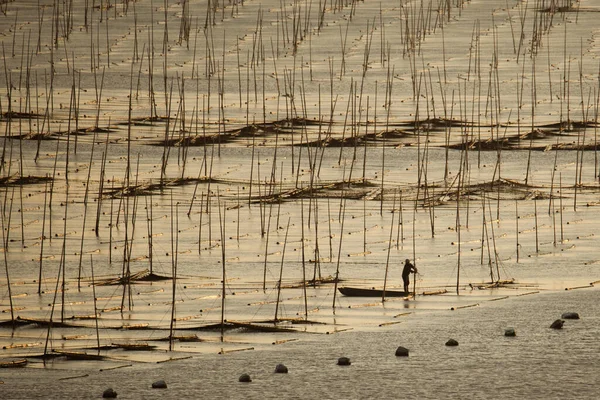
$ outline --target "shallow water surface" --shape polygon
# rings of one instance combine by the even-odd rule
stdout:
[[[0,278],[0,359],[27,358],[25,369],[0,369],[0,398],[97,398],[109,386],[123,398],[594,398],[598,389],[599,255],[598,208],[600,165],[598,154],[598,4],[588,0],[551,2],[511,0],[437,1],[243,1],[81,1],[26,0],[0,3],[0,38],[3,68],[0,74],[0,130],[3,134],[0,173],[3,272]],[[336,294],[335,276],[339,285],[399,289],[402,262],[409,257],[418,268],[414,298],[351,298]],[[549,325],[567,311],[578,311],[583,319],[566,322],[563,330],[551,330]],[[152,380],[166,379],[168,390],[151,390]],[[408,359],[393,355],[399,345],[411,349]],[[101,361],[67,359],[81,354],[102,356]],[[278,362],[289,366],[289,375],[272,373]],[[349,368],[335,365],[341,355],[352,359]],[[248,385],[236,381],[245,371],[255,380]],[[516,328],[516,338],[503,337],[506,327]],[[450,337],[459,341],[459,347],[443,346]],[[151,272],[166,280],[143,280]]]

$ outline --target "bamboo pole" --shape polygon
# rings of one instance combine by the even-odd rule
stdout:
[[[288,218],[288,220],[282,253],[282,257],[280,267],[280,271],[278,283],[277,288],[278,288],[277,293],[277,299],[275,311],[274,322],[275,323],[279,322],[278,316],[279,306],[281,298],[281,292],[282,278],[286,247],[287,243],[290,221],[291,218]]]
[[[384,281],[382,297],[382,302],[385,302],[385,295],[387,284],[387,279],[388,275],[389,265],[390,254],[392,246],[392,239],[394,227],[395,208],[396,198],[395,193],[394,195],[392,211],[392,218],[390,228],[390,232],[389,236],[387,253],[386,260],[386,264],[384,277]]]
[[[225,230],[226,218],[225,220],[226,205],[224,205],[223,210],[223,216],[221,216],[220,198],[218,195],[217,199],[217,203],[219,212],[219,216],[221,239],[221,251],[222,273],[222,279],[221,302],[221,322],[220,341],[224,343],[224,334],[225,312],[226,286],[226,268],[225,263],[226,259],[225,242]]]
[[[41,295],[42,269],[43,267],[44,253],[45,234],[46,216],[47,205],[48,191],[48,183],[46,179],[44,191],[44,201],[42,223],[42,230],[40,240],[40,261],[39,265],[38,286],[38,295]]]
[[[339,279],[339,270],[341,255],[342,246],[344,229],[345,216],[346,208],[346,199],[344,199],[342,210],[341,226],[340,231],[340,238],[339,242],[338,253],[334,283],[333,304],[332,303],[333,312],[335,313],[336,302],[337,294],[337,290]]]
[[[97,299],[96,295],[94,270],[93,265],[93,257],[90,253],[90,262],[92,285],[93,302],[94,308],[94,313],[95,327],[97,343],[97,354],[100,355],[100,343],[99,328],[99,324],[97,312],[98,312],[97,305]]]

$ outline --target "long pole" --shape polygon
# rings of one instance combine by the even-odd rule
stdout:
[[[286,248],[289,229],[290,222],[290,218],[288,218],[288,222],[287,225],[285,238],[282,253],[282,257],[280,267],[280,271],[278,283],[277,299],[276,304],[274,322],[278,322],[278,313],[280,300],[282,279],[283,268]]]
[[[170,225],[171,229],[171,249],[172,271],[172,298],[171,315],[170,322],[169,345],[169,351],[172,351],[173,347],[173,332],[175,316],[175,306],[176,284],[176,251],[175,242],[177,242],[175,235],[174,221],[173,208],[173,194],[171,190],[171,221]],[[178,207],[176,207],[176,214],[178,211]]]
[[[303,198],[301,198],[301,239],[302,259],[302,263],[303,285],[304,309],[305,313],[305,319],[308,319],[307,296],[307,292],[306,289],[307,285],[306,278],[305,252],[305,244],[304,221],[304,213]]]
[[[43,266],[43,260],[44,254],[43,256],[45,237],[46,211],[47,209],[48,187],[48,180],[45,184],[44,195],[44,202],[42,222],[42,234],[40,240],[40,261],[39,265],[38,288],[38,294],[41,294],[42,270]]]
[[[333,304],[332,307],[335,314],[336,297],[339,278],[339,269],[341,254],[344,226],[345,216],[346,204],[346,200],[344,197],[344,201],[342,209],[341,227],[340,232],[340,238],[338,252],[338,256],[336,268],[336,272],[334,282]]]
[[[516,231],[516,261],[518,264],[519,260],[519,223],[518,206],[518,202],[519,201],[515,200],[515,211]]]
[[[3,247],[3,251],[5,267],[5,271],[7,282],[9,302],[10,304],[11,320],[13,323],[13,329],[14,327],[14,313],[12,296],[10,278],[8,264],[8,244],[5,238],[5,234],[4,215],[1,216],[2,222],[2,227],[3,237],[2,241]]]
[[[93,264],[93,257],[90,253],[90,264],[91,270],[92,288],[93,293],[94,309],[94,316],[96,333],[98,356],[100,353],[100,344],[98,320],[97,309],[97,304],[95,286],[95,282]]]
[[[394,226],[395,211],[395,207],[396,197],[394,192],[394,197],[392,211],[392,217],[390,230],[388,247],[387,251],[386,266],[385,270],[383,290],[382,297],[382,302],[385,302],[385,296],[389,266],[390,253],[392,245],[392,241]]]
[[[223,342],[224,340],[225,305],[226,289],[226,281],[225,252],[225,216],[226,206],[224,206],[223,211],[223,215],[221,218],[220,201],[220,196],[217,197],[219,214],[221,237],[221,245],[222,253],[221,251],[222,261],[222,282],[221,305],[221,332],[220,341]]]
[[[456,290],[457,296],[459,293],[460,275],[461,241],[461,234],[460,211],[460,202],[459,204],[460,199],[461,179],[462,174],[463,173],[459,172],[458,183],[456,206],[457,217],[456,218],[457,240],[458,245],[457,260],[457,271],[456,286]]]

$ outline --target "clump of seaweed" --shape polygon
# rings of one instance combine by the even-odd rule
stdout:
[[[144,183],[136,185],[130,185],[126,187],[112,188],[103,192],[103,196],[115,198],[134,196],[140,196],[149,195],[168,187],[173,187],[199,183],[226,183],[226,181],[214,178],[207,177],[191,178],[179,178],[164,180],[154,183]]]
[[[51,182],[54,178],[47,176],[20,176],[14,175],[0,178],[0,186],[12,186],[33,185],[43,183]]]
[[[149,117],[141,117],[133,118],[129,121],[120,122],[118,125],[122,125],[143,126],[154,126],[156,122],[162,122],[166,121],[170,119],[169,117],[161,116],[151,116]]]
[[[173,279],[172,278],[151,273],[147,268],[141,271],[134,274],[114,278],[110,278],[103,280],[97,282],[96,284],[100,286],[127,285],[132,283],[141,282],[153,282],[167,280]]]
[[[39,114],[34,113],[32,112],[28,112],[30,113],[24,112],[9,111],[1,114],[0,113],[1,118],[0,119],[31,119],[43,117]]]
[[[191,136],[187,131],[179,131],[180,135],[177,137],[173,137],[152,143],[157,146],[192,147],[198,147],[216,144],[224,144],[232,142],[238,135],[239,131],[224,133],[220,133],[204,135],[197,135]]]
[[[472,140],[459,143],[451,144],[444,146],[450,149],[461,150],[468,150],[491,151],[496,151],[500,149],[507,149],[511,148],[510,144],[509,139],[504,138],[500,139],[490,139],[479,141],[474,141]]]

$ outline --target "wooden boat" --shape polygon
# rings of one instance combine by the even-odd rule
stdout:
[[[28,360],[26,359],[13,359],[9,360],[0,360],[0,368],[20,368],[24,367],[28,364]]]
[[[346,296],[355,297],[382,297],[384,293],[383,289],[367,288],[343,287],[339,287],[338,289],[340,293]],[[393,290],[389,290],[385,289],[385,297],[406,297],[410,295],[409,292]]]

